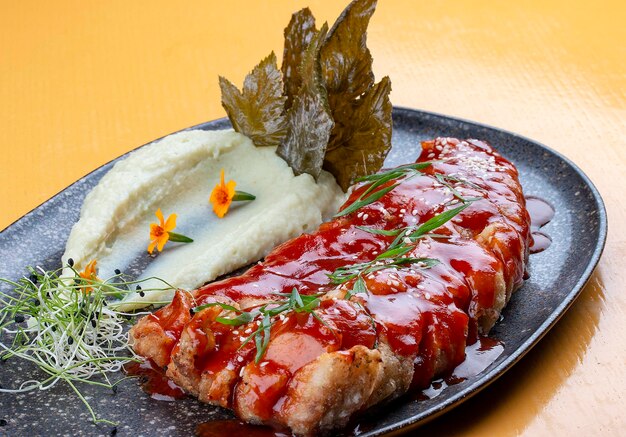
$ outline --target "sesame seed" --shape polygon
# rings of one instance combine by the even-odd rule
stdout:
[[[237,361],[239,362],[243,362],[243,358],[241,356],[237,356]]]

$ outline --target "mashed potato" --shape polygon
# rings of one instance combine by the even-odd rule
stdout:
[[[335,212],[345,197],[330,173],[323,172],[317,182],[308,174],[295,176],[286,162],[276,155],[273,147],[257,147],[246,137],[231,130],[217,131],[192,130],[174,134],[142,148],[116,164],[87,196],[82,207],[79,221],[72,228],[63,257],[64,266],[70,257],[79,271],[92,259],[98,260],[99,278],[112,277],[116,268],[124,272],[142,271],[139,279],[155,277],[165,280],[174,287],[190,290],[229,272],[258,260],[278,244],[316,227]],[[159,207],[166,217],[173,213],[178,215],[176,232],[193,238],[195,242],[188,244],[168,242],[163,251],[153,258],[147,253],[150,222],[158,222],[154,214]],[[236,180],[238,189],[256,195],[255,201],[233,203],[227,215],[222,220],[216,217],[208,200],[212,189],[218,182],[221,168],[225,170],[226,180]],[[170,301],[174,290],[146,290],[152,288],[163,288],[163,283],[153,278],[142,284],[144,296],[136,294],[125,300],[125,309],[139,308],[153,302]]]

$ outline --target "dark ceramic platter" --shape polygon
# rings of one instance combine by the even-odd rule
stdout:
[[[385,163],[390,167],[416,160],[420,141],[440,136],[483,139],[490,142],[519,169],[525,193],[543,198],[556,208],[555,218],[543,229],[552,237],[553,243],[547,251],[531,256],[530,278],[514,296],[490,336],[504,342],[504,351],[488,368],[478,375],[446,389],[436,397],[418,402],[402,399],[374,414],[369,414],[365,435],[372,436],[401,431],[419,425],[456,406],[490,384],[526,354],[558,320],[573,302],[589,278],[598,261],[604,245],[607,229],[606,213],[600,195],[589,179],[570,161],[541,144],[505,131],[445,116],[402,108],[394,108],[393,148]],[[71,227],[77,219],[84,196],[113,165],[114,161],[96,170],[12,224],[0,234],[0,277],[15,279],[24,273],[24,266],[39,265],[45,268],[57,268]],[[123,382],[116,394],[88,386],[84,390],[93,408],[104,418],[117,422],[117,435],[192,435],[198,424],[211,420],[231,418],[229,412],[203,404],[191,398],[173,402],[155,401],[142,392],[135,380]],[[113,426],[92,424],[87,410],[68,388],[60,384],[51,390],[18,395],[0,393],[0,418],[8,422],[0,431],[0,435],[110,435]],[[0,367],[0,385],[7,387],[36,371],[27,364],[10,361]],[[208,130],[230,127],[229,121],[222,119],[193,127]]]

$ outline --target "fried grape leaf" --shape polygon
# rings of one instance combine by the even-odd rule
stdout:
[[[372,70],[372,56],[366,45],[366,32],[370,19],[376,8],[377,0],[354,0],[346,8],[338,18],[329,33],[326,41],[320,52],[322,70],[329,98],[330,105],[334,114],[335,100],[356,99],[365,92],[373,85],[375,80]]]
[[[327,34],[328,27],[326,23],[314,37],[305,52],[299,69],[301,74],[302,83],[298,92],[294,97],[292,106],[288,112],[287,119],[287,135],[277,150],[277,154],[285,160],[292,168],[295,174],[309,173],[317,179],[322,169],[327,144],[334,124],[330,109],[328,105],[326,90],[323,84],[319,59],[320,48]]]
[[[283,79],[276,66],[276,59],[273,53],[260,63],[246,78],[241,93],[232,83],[221,77],[222,103],[235,129],[251,138],[257,146],[278,145],[276,153],[290,165],[296,174],[309,173],[317,179],[323,168],[331,172],[345,192],[358,177],[378,172],[391,146],[391,105],[389,101],[390,82],[387,77],[376,85],[372,67],[372,56],[366,44],[366,33],[369,22],[377,4],[377,0],[354,0],[346,7],[329,32],[327,24],[317,33],[314,17],[308,7],[294,13],[284,32],[285,42],[281,68]]]
[[[283,75],[284,91],[287,99],[285,105],[285,109],[289,109],[302,83],[302,78],[300,72],[300,67],[304,54],[312,39],[317,32],[315,24],[315,19],[309,8],[304,8],[293,14],[291,19],[284,31],[284,36],[285,40],[281,70]]]
[[[391,89],[391,83],[389,77],[385,77],[358,99],[351,102],[346,102],[341,105],[341,110],[336,112],[334,120],[336,124],[331,136],[324,160],[324,169],[333,174],[341,187],[345,192],[357,178],[376,172],[380,169],[391,147],[392,119],[392,107],[389,97]],[[330,144],[337,144],[340,146],[331,148]]]
[[[235,130],[249,137],[258,146],[276,146],[280,144],[286,133],[286,120],[284,114],[284,106],[286,98],[283,94],[283,85],[275,54],[273,52],[263,60],[246,76],[241,93],[238,88],[225,78],[220,75],[219,80],[222,97],[222,104]]]
[[[376,0],[355,0],[346,7],[330,31],[326,42],[320,53],[323,73],[327,89],[329,103],[335,123],[326,152],[324,168],[333,174],[344,191],[359,177],[373,173],[379,170],[391,146],[391,106],[388,95],[391,89],[390,80],[385,78],[375,86],[372,68],[372,57],[366,44],[366,33],[368,24],[376,6]]]

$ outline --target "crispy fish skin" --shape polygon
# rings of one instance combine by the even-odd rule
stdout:
[[[290,428],[297,435],[321,434],[345,425],[353,414],[400,396],[412,386],[428,385],[434,377],[450,371],[464,360],[465,345],[490,331],[514,291],[523,283],[530,237],[529,218],[516,168],[483,141],[442,138],[422,143],[421,161],[433,161],[422,176],[404,179],[393,191],[356,212],[321,225],[318,231],[286,242],[241,276],[210,284],[190,294],[179,291],[170,305],[141,320],[129,333],[136,352],[167,368],[167,376],[201,401],[234,409],[238,416],[251,423],[268,423]],[[326,275],[339,266],[369,261],[385,249],[390,240],[363,231],[359,226],[393,229],[423,222],[444,210],[456,193],[468,198],[480,199],[436,231],[439,237],[419,239],[407,256],[438,259],[441,263],[427,270],[410,266],[385,269],[362,276],[369,292],[344,299],[354,283],[330,285]],[[324,322],[324,326],[307,314],[289,315],[272,327],[271,338],[263,358],[257,364],[253,342],[243,345],[246,336],[257,326],[253,323],[234,328],[215,321],[221,310],[215,306],[190,316],[190,307],[217,300],[245,310],[275,299],[275,293],[288,291],[296,285],[302,294],[324,293],[317,313]],[[363,190],[363,185],[355,190],[347,204]]]

